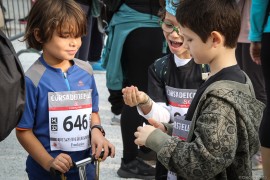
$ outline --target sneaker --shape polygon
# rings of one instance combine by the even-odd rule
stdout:
[[[114,114],[112,118],[111,117],[111,121],[110,124],[113,125],[120,125],[121,114],[117,115]]]
[[[138,152],[138,157],[140,158],[146,163],[152,166],[153,167],[157,166],[156,165],[157,155],[155,151],[151,150],[151,151],[146,153],[139,149]]]
[[[263,168],[262,163],[261,153],[259,152],[257,152],[254,156],[253,154],[252,161],[252,170],[261,170]]]
[[[154,179],[155,177],[155,168],[147,164],[142,160],[139,158],[137,158],[132,161],[126,164],[125,164],[122,159],[121,164],[121,166],[117,172],[118,176],[124,178],[130,178],[147,179]]]
[[[95,62],[90,62],[90,63],[92,66],[93,70],[98,71],[107,71],[101,66],[102,62],[101,59]]]

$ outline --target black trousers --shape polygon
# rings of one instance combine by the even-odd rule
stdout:
[[[118,115],[122,113],[122,108],[123,110],[124,103],[122,95],[123,95],[121,90],[114,90],[108,89],[109,93],[108,101],[111,103],[111,112],[115,114],[116,115]]]
[[[266,108],[264,114],[263,119],[261,123],[260,130],[259,132],[260,136],[261,145],[264,147],[270,148],[270,138],[269,134],[270,124],[270,69],[269,71],[270,63],[270,33],[264,33],[262,37],[262,42],[261,40],[262,45],[261,52],[261,61],[263,73],[265,81],[265,86],[267,98]]]
[[[259,100],[266,104],[267,98],[266,99],[265,85],[264,78],[261,65],[258,65],[252,61],[250,54],[250,43],[238,43],[237,46],[236,53],[236,57],[238,64],[240,67],[249,77],[250,78],[253,85],[256,97]]]
[[[163,56],[162,52],[163,48],[164,37],[161,28],[157,27],[158,28],[139,28],[131,32],[128,36],[124,44],[121,60],[125,79],[123,83],[123,87],[132,85],[137,86],[140,91],[147,92],[148,80],[148,69],[149,65],[153,63],[157,59]],[[121,121],[121,128],[123,144],[123,161],[126,163],[133,160],[138,154],[138,146],[134,142],[135,138],[134,134],[137,129],[137,127],[142,125],[146,121],[143,117],[138,114],[136,107],[130,107],[125,104],[122,110]],[[141,148],[142,151],[149,151],[149,148]]]
[[[98,28],[97,19],[97,18],[92,17],[91,13],[91,9],[90,6],[82,4],[79,3],[81,7],[87,16],[87,33],[86,35],[82,37],[82,44],[75,56],[77,58],[85,61],[94,62],[99,61],[101,57],[101,54],[104,42],[104,34],[99,32]]]

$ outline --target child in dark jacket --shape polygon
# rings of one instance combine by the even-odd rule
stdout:
[[[163,124],[151,119],[147,120],[154,126],[147,125],[143,127],[139,127],[135,133],[136,138],[135,143],[138,145],[144,145],[154,150],[157,154],[158,160],[168,169],[176,173],[178,179],[252,179],[252,174],[251,157],[258,151],[259,147],[258,129],[262,116],[264,108],[264,104],[256,99],[252,85],[247,75],[241,70],[237,64],[235,56],[235,49],[240,29],[240,15],[235,0],[219,1],[221,0],[186,0],[180,2],[176,15],[182,33],[184,37],[184,45],[190,52],[196,63],[201,64],[209,64],[211,72],[207,80],[199,87],[185,117],[181,122],[180,133],[187,134],[186,139],[181,139],[171,136],[173,127],[169,124]]]

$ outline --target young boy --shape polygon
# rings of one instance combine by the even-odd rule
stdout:
[[[98,112],[98,94],[91,66],[86,62],[73,58],[81,45],[81,38],[86,32],[86,18],[84,13],[75,1],[71,0],[38,0],[33,6],[29,14],[28,21],[26,29],[25,38],[30,47],[43,51],[41,57],[26,71],[26,104],[23,116],[18,124],[16,132],[18,140],[29,154],[26,163],[26,169],[29,179],[53,179],[50,175],[50,169],[54,169],[64,173],[68,179],[79,179],[78,169],[73,167],[73,163],[86,158],[94,154],[97,159],[103,149],[105,152],[103,160],[107,158],[110,148],[113,158],[115,151],[114,147],[104,136],[104,132],[100,124],[100,118]],[[95,166],[91,164],[86,166],[86,174],[88,179],[94,179],[95,175]]]
[[[184,117],[193,98],[197,88],[203,83],[207,73],[206,65],[196,64],[190,55],[187,49],[183,47],[183,37],[181,34],[178,23],[175,16],[176,12],[176,7],[168,0],[160,1],[163,8],[160,14],[161,16],[160,24],[165,38],[171,53],[157,60],[149,67],[148,76],[148,95],[142,91],[138,91],[137,87],[131,86],[123,89],[124,99],[125,103],[130,106],[137,106],[138,113],[146,119],[153,118],[157,121],[162,122],[178,124],[180,119],[176,116]],[[155,179],[167,179],[167,170],[157,161],[156,168],[156,175]],[[178,133],[178,128],[175,128],[173,135],[182,138]],[[170,172],[169,177],[175,176]],[[121,174],[121,171],[117,172]],[[174,1],[180,2],[178,0]]]
[[[209,64],[211,71],[210,76],[205,83],[200,86],[188,110],[185,120],[180,124],[182,132],[188,132],[187,139],[183,140],[178,138],[170,136],[162,132],[171,134],[172,126],[168,124],[162,124],[150,119],[149,123],[154,125],[155,127],[147,125],[143,127],[139,127],[135,135],[136,138],[135,143],[139,145],[145,145],[157,152],[158,160],[168,169],[176,173],[179,179],[252,179],[252,174],[251,157],[259,150],[258,128],[263,114],[264,104],[256,99],[252,85],[249,78],[240,69],[236,62],[235,53],[235,49],[240,28],[240,17],[235,0],[228,0],[224,1],[216,0],[187,0],[181,1],[177,11],[176,18],[180,24],[180,28],[184,36],[184,45],[190,52],[196,63],[201,64]]]

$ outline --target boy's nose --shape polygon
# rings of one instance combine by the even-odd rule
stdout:
[[[76,42],[75,40],[70,42],[70,46],[75,47],[77,43]]]

